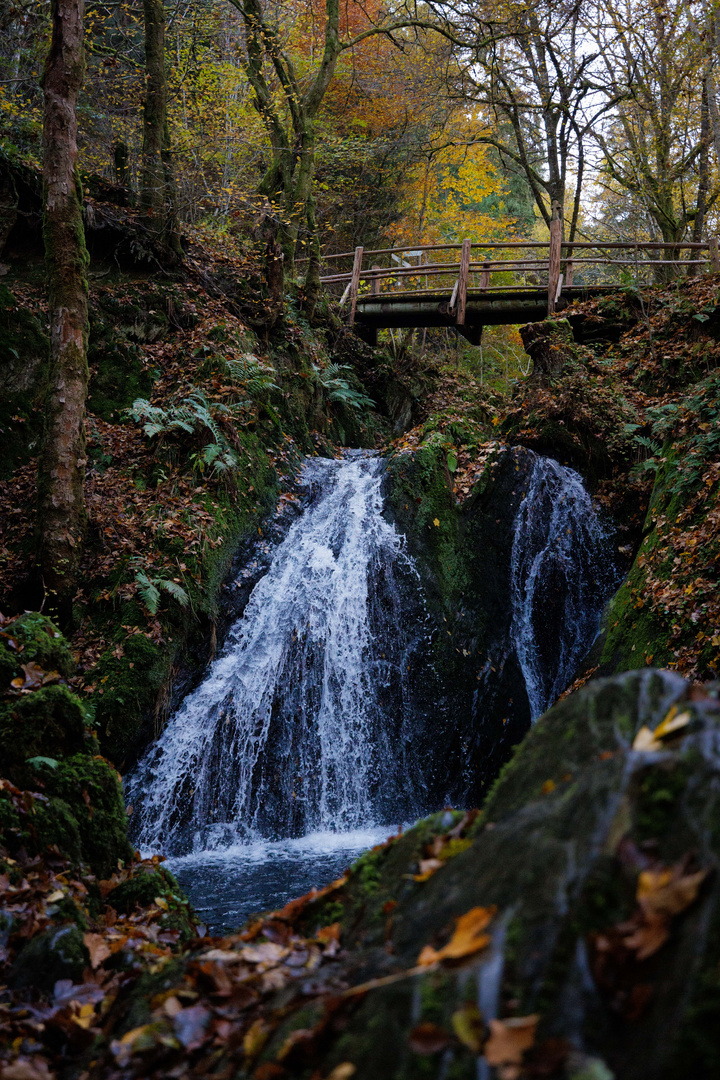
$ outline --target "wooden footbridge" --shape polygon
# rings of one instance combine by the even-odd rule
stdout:
[[[567,307],[572,301],[602,294],[632,281],[667,280],[684,275],[692,276],[702,269],[720,271],[720,256],[716,237],[704,243],[620,242],[562,241],[559,219],[552,222],[549,241],[474,242],[467,238],[460,244],[421,245],[349,252],[325,256],[321,281],[329,291],[341,296],[341,306],[349,305],[347,320],[364,339],[375,344],[379,328],[452,327],[474,345],[480,344],[483,326],[538,321]]]

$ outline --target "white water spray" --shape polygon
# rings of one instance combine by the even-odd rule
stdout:
[[[382,517],[382,461],[358,451],[339,461],[314,459],[305,466],[304,483],[320,491],[277,548],[268,573],[258,582],[224,649],[199,687],[187,697],[159,739],[127,781],[128,795],[137,811],[136,841],[143,847],[171,854],[223,849],[250,841],[324,831],[343,832],[393,821],[415,809],[415,796],[422,785],[419,768],[412,760],[412,725],[404,710],[408,639],[403,627],[397,576],[415,572],[397,530]]]
[[[610,554],[609,537],[578,474],[549,458],[537,457],[530,478],[529,488],[517,514],[511,556],[512,637],[526,684],[532,721],[537,719],[567,687],[596,636],[603,607],[611,593],[617,576]]]

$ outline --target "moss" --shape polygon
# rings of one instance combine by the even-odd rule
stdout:
[[[64,679],[69,677],[75,672],[75,662],[67,643],[50,619],[36,612],[29,612],[14,619],[0,631],[0,688],[4,689],[13,677],[21,675],[21,665],[33,662],[47,672],[57,671]]]
[[[0,477],[8,475],[19,465],[27,461],[36,450],[42,435],[43,416],[42,407],[49,368],[49,342],[36,318],[16,302],[15,298],[5,285],[0,285]]]
[[[639,723],[640,695],[646,695],[646,710],[648,714],[663,700],[664,684],[661,675],[654,671],[632,673],[625,680],[605,679],[595,681],[560,702],[535,724],[525,740],[515,748],[512,759],[505,765],[488,796],[484,808],[486,820],[496,821],[526,804],[528,797],[542,797],[548,781],[562,790],[591,761],[598,769],[620,768],[613,755],[633,739]]]
[[[397,455],[388,464],[390,487],[388,502],[394,517],[409,539],[412,549],[423,561],[439,593],[444,611],[451,614],[459,598],[468,585],[468,579],[461,552],[460,535],[460,520],[455,504],[451,479],[447,466],[447,453],[450,443],[440,432],[432,432],[414,455]]]
[[[108,762],[97,756],[91,757],[86,754],[78,754],[59,763],[46,782],[48,792],[66,802],[72,809],[80,834],[82,858],[99,877],[108,877],[116,867],[132,858],[133,850],[127,838],[127,820],[119,776]]]
[[[350,873],[360,890],[368,895],[373,895],[379,888],[381,866],[386,856],[386,849],[380,848],[366,853],[351,866]]]
[[[687,786],[690,767],[687,762],[674,762],[667,765],[660,765],[649,769],[637,778],[637,790],[634,802],[634,813],[633,832],[638,841],[657,840],[664,837],[669,833],[677,815],[679,802]]]
[[[37,987],[46,991],[51,991],[56,981],[67,978],[76,983],[82,982],[83,971],[89,963],[90,958],[83,941],[82,930],[71,924],[49,930],[31,939],[20,952],[10,972],[8,980],[10,986],[14,988]]]
[[[96,748],[94,736],[87,727],[87,712],[82,702],[64,685],[48,685],[24,696],[5,700],[0,705],[0,744],[3,748],[3,770],[5,775],[20,787],[28,786],[34,774],[33,768],[27,764],[28,759],[39,756],[56,759]]]
[[[720,1029],[720,922],[716,913],[715,919],[702,963],[702,968],[697,977],[691,998],[684,1010],[680,1023],[678,1037],[670,1060],[662,1071],[661,1080],[684,1080],[688,1077],[708,1078],[720,1075],[720,1041],[717,1036]]]
[[[150,1023],[153,1001],[157,996],[183,984],[182,962],[178,959],[171,959],[158,970],[151,972],[145,971],[132,986],[128,994],[123,1017],[117,1027],[118,1035]]]
[[[120,914],[131,915],[138,908],[152,907],[158,897],[168,909],[159,924],[164,928],[178,930],[183,941],[195,938],[195,924],[193,911],[175,877],[165,867],[159,866],[151,873],[144,867],[140,868],[130,877],[118,885],[107,894],[104,902]]]
[[[111,760],[120,765],[137,739],[146,714],[152,711],[169,672],[172,658],[159,646],[141,634],[135,634],[126,638],[123,644],[123,656],[117,657],[115,648],[106,650],[100,657],[97,666],[89,673],[88,680],[98,688],[95,698],[101,748]]]
[[[145,366],[138,346],[120,341],[105,324],[97,324],[94,319],[91,323],[91,334],[88,358],[91,370],[88,400],[88,411],[108,422],[117,422],[123,410],[131,406],[137,398],[146,398],[150,395],[154,381],[152,371]],[[101,337],[100,326],[105,330]]]

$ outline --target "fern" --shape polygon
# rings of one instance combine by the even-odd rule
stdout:
[[[276,390],[280,388],[272,381],[274,374],[274,369],[264,364],[251,353],[245,353],[239,358],[227,358],[226,363],[228,371],[231,378],[242,385],[250,398],[262,397],[267,390]]]
[[[207,444],[200,453],[195,456],[194,462],[196,467],[202,472],[206,466],[210,466],[213,473],[234,471],[238,466],[238,461],[236,456],[223,438],[223,441]]]
[[[137,568],[135,578],[139,596],[150,614],[154,616],[157,612],[161,597],[161,590],[165,591],[171,596],[183,607],[189,606],[190,600],[188,593],[180,584],[170,579],[155,576],[151,577],[143,570]],[[137,566],[138,560],[133,560],[134,565]]]
[[[199,431],[208,431],[212,437],[212,442],[208,443],[198,452],[191,455],[193,466],[202,472],[209,465],[212,475],[231,472],[239,467],[237,459],[215,417],[232,415],[233,408],[217,402],[209,402],[201,391],[195,390],[185,398],[165,409],[152,405],[145,399],[136,399],[127,414],[137,423],[144,422],[143,429],[148,438],[158,437],[161,441],[165,436],[180,432],[192,435]]]
[[[143,602],[151,615],[155,615],[159,606],[160,598],[160,592],[153,580],[152,581],[144,571],[137,571],[135,578],[139,594]]]
[[[353,388],[344,376],[346,372],[353,371],[349,366],[332,363],[323,369],[313,364],[313,370],[317,381],[326,394],[328,401],[342,404],[360,411],[374,408],[374,403],[366,394]]]
[[[186,590],[178,583],[170,579],[155,579],[158,585],[167,592],[183,607],[189,606],[190,600]]]

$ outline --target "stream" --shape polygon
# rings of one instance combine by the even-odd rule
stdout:
[[[366,451],[348,451],[340,460],[309,459],[303,470],[304,511],[290,527],[201,684],[185,698],[158,740],[126,780],[126,795],[134,807],[133,838],[143,852],[162,852],[212,933],[238,927],[251,913],[277,908],[293,897],[332,881],[362,852],[438,806],[434,806],[413,721],[412,684],[429,649],[420,578],[399,531],[383,515],[384,460]],[[576,472],[538,457],[515,525],[508,596],[512,609],[512,646],[517,650],[534,720],[568,684],[596,634],[601,611],[614,583],[608,537]],[[548,634],[549,619],[563,628],[558,638]]]

